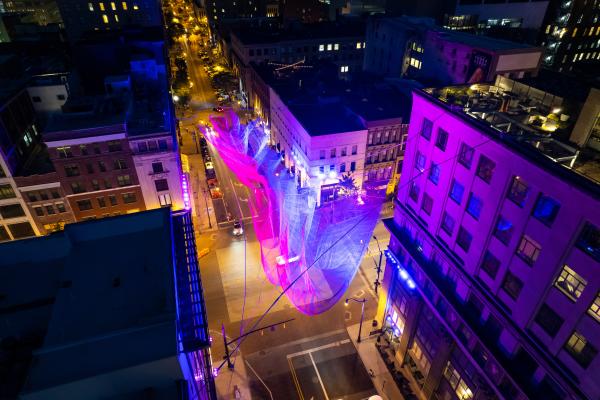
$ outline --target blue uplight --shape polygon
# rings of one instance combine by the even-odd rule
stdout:
[[[416,288],[416,284],[406,269],[402,267],[400,261],[396,257],[393,252],[388,249],[384,251],[384,252],[389,263],[397,268],[399,276],[405,283],[408,288],[412,290]]]

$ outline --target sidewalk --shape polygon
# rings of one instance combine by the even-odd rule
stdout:
[[[238,352],[235,364],[235,370],[229,370],[226,364],[222,367],[215,380],[217,395],[218,400],[232,400],[236,399],[249,400],[252,398],[249,386],[250,379],[249,381],[247,374],[252,372],[248,371],[248,370],[242,355]],[[218,366],[220,364],[220,360],[213,360],[214,366]],[[239,390],[239,394],[237,398],[235,392],[236,386]]]
[[[367,371],[370,369],[374,372],[373,383],[379,395],[385,400],[405,400],[395,383],[384,362],[375,346],[377,336],[367,336],[371,328],[369,323],[363,323],[361,343],[357,343],[359,324],[347,326],[347,331]]]

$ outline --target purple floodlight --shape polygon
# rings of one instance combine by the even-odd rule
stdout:
[[[330,308],[343,296],[358,268],[378,218],[383,198],[356,194],[342,195],[334,201],[317,206],[318,191],[314,188],[299,188],[295,177],[287,172],[280,155],[267,144],[268,138],[260,124],[252,121],[246,126],[241,125],[234,112],[227,113],[209,118],[215,130],[205,131],[205,137],[217,150],[224,162],[249,190],[249,207],[252,214],[256,236],[261,246],[261,260],[266,275],[271,283],[287,289],[286,295],[299,310],[307,314],[318,314]]]

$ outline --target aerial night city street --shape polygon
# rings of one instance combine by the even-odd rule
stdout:
[[[587,0],[451,0],[416,2],[401,0],[72,0],[0,1],[0,400],[128,399],[169,400],[591,400],[600,398],[600,51],[600,2]]]

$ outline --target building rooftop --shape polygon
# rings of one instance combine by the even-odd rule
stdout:
[[[285,29],[259,28],[260,27],[232,29],[232,33],[243,45],[256,45],[283,42],[292,41],[305,41],[319,39],[329,39],[345,37],[365,37],[366,28],[363,21],[344,21],[342,22],[323,22],[312,24],[293,25]]]
[[[425,95],[467,121],[478,126],[495,140],[503,143],[516,150],[526,157],[579,186],[582,190],[600,198],[600,169],[593,159],[587,160],[580,158],[580,150],[566,140],[575,123],[574,119],[568,113],[568,108],[563,98],[525,85],[515,85],[513,80],[498,76],[494,84],[479,84],[468,86],[456,86],[422,90],[414,92]]]
[[[444,30],[440,28],[435,29],[437,36],[447,41],[464,44],[475,48],[484,49],[492,51],[498,51],[520,49],[529,49],[533,50],[537,48],[528,44],[498,39],[492,37],[467,33],[454,30]]]
[[[14,334],[26,335],[28,330],[45,332],[42,347],[34,353],[23,391],[33,392],[136,365],[177,355],[176,315],[173,248],[175,239],[172,235],[173,222],[170,210],[161,209],[116,217],[67,225],[64,231],[43,237],[0,244],[0,290],[4,295],[3,308],[14,310],[1,316],[2,326],[10,326]],[[45,305],[40,318],[32,321],[33,311]]]
[[[360,118],[347,107],[339,103],[333,103],[329,104],[324,104],[320,107],[313,104],[288,104],[288,107],[295,117],[311,136],[318,136],[330,134],[356,131],[365,130],[366,128]]]

